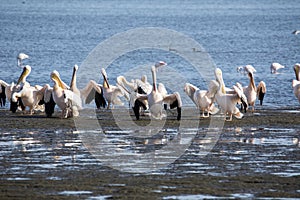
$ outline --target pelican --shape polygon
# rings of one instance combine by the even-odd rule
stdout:
[[[197,107],[202,113],[201,117],[205,118],[209,117],[209,114],[215,114],[220,110],[214,106],[214,94],[209,90],[201,90],[195,86],[190,83],[186,83],[184,89],[185,92],[195,104]],[[206,115],[205,116],[205,111],[208,114]]]
[[[18,67],[22,67],[22,62],[24,59],[28,59],[30,57],[24,53],[19,53],[19,55],[17,57],[17,65]]]
[[[300,64],[297,63],[296,65],[295,63],[294,70],[296,78],[296,81],[295,78],[292,82],[292,85],[294,94],[296,97],[297,98],[298,98],[300,104]]]
[[[120,97],[124,96],[124,92],[120,87],[112,85],[110,85],[107,78],[107,74],[104,68],[101,68],[101,73],[103,77],[103,85],[97,84],[94,80],[90,80],[87,86],[81,91],[83,99],[85,99],[86,104],[87,103],[91,103],[94,92],[96,92],[95,95],[95,100],[97,107],[97,108],[104,107],[106,106],[106,104],[105,100],[107,101],[107,105],[107,109],[110,109],[111,104],[113,109],[115,105],[123,105],[123,103],[120,98]],[[98,106],[97,104],[98,101]]]
[[[43,108],[38,108],[40,107],[40,103],[43,99],[45,88],[37,85],[34,87],[23,87],[21,91],[12,93],[11,101],[17,103],[19,98],[20,98],[22,102],[25,107],[29,107],[29,114],[32,115],[34,109],[42,109],[43,111]]]
[[[248,99],[245,99],[243,94],[241,90],[236,86],[233,86],[233,88],[236,93],[237,94],[229,94],[223,93],[221,87],[222,87],[217,81],[213,80],[212,80],[211,84],[213,85],[212,89],[214,89],[211,91],[215,91],[215,95],[216,101],[221,108],[222,112],[225,113],[225,120],[228,121],[232,121],[232,116],[234,116],[238,119],[242,119],[243,118],[243,114],[240,111],[236,106],[237,103],[243,102],[244,106],[247,106],[247,104],[245,104],[247,100]],[[229,115],[229,119],[228,120],[227,115]]]
[[[100,109],[101,107],[105,108],[107,105],[106,101],[103,95],[103,91],[102,87],[104,87],[100,84],[97,84],[94,80],[90,80],[86,86],[86,87],[81,90],[81,97],[84,99],[86,104],[88,104],[94,100],[95,100],[95,102],[97,109]]]
[[[296,35],[300,33],[300,30],[296,30],[292,32],[292,34]]]
[[[247,65],[245,66],[238,66],[237,68],[237,72],[244,73],[245,74],[250,72],[255,73],[256,71],[256,69],[251,65]]]
[[[216,68],[215,72],[216,80],[211,81],[210,86],[212,92],[213,94],[214,92],[216,101],[221,108],[225,115],[225,120],[228,121],[232,121],[232,117],[233,115],[238,119],[240,119],[244,116],[236,106],[237,103],[242,103],[246,109],[248,106],[247,99],[242,90],[237,87],[238,86],[233,86],[233,90],[235,93],[230,94],[225,92],[225,86],[223,82],[222,73],[221,69],[217,68]],[[227,119],[227,115],[229,115],[229,119]]]
[[[163,110],[163,103],[169,104],[171,109],[178,107],[177,108],[177,120],[181,120],[181,112],[182,102],[180,97],[180,93],[176,92],[172,94],[167,94],[166,90],[163,84],[159,83],[157,87],[156,78],[156,69],[163,66],[167,65],[165,62],[161,61],[154,66],[152,66],[151,70],[152,74],[153,84],[151,92],[148,94],[137,94],[137,99],[135,103],[134,110],[135,115],[137,120],[139,119],[139,111],[140,107],[138,102],[140,102],[143,100],[147,99],[148,101],[151,116],[155,118],[156,119],[161,119],[164,117]]]
[[[128,82],[124,76],[118,76],[117,78],[117,82],[119,86],[125,90],[125,92],[127,92],[129,96],[129,104],[132,106],[134,106],[134,102],[136,101],[136,93],[143,94],[150,94],[150,93],[152,89],[152,85],[147,81],[147,77],[146,75],[142,75],[141,79],[134,79],[130,81],[132,82]],[[148,101],[146,100],[144,100],[141,102],[141,106],[146,110],[148,107]]]
[[[25,109],[25,107],[22,102],[21,98],[18,98],[17,101],[12,101],[12,99],[11,98],[14,92],[19,92],[25,87],[30,87],[30,85],[26,80],[31,71],[31,67],[28,65],[27,65],[23,67],[23,70],[18,80],[16,85],[14,84],[15,83],[9,84],[2,80],[0,81],[1,87],[1,88],[5,88],[5,95],[8,100],[11,104],[10,105],[10,109],[14,114],[19,107],[24,111]],[[4,96],[3,94],[2,96]]]
[[[279,72],[276,72],[280,69],[284,68],[286,67],[278,63],[272,63],[270,67],[271,72],[272,74],[276,74]]]
[[[248,86],[244,87],[241,87],[241,85],[237,83],[237,85],[239,88],[240,89],[242,88],[243,92],[247,98],[248,105],[252,106],[252,111],[254,111],[255,102],[257,98],[257,96],[260,101],[260,105],[262,105],[265,93],[266,93],[266,86],[265,82],[261,81],[260,82],[257,86],[255,85],[254,76],[252,72],[251,71],[247,73],[250,81]]]
[[[120,98],[122,96],[124,96],[124,92],[117,86],[110,85],[107,78],[107,74],[104,68],[102,68],[101,72],[104,80],[103,83],[103,95],[106,100],[107,100],[108,104],[107,109],[111,108],[110,107],[110,104],[112,104],[112,109],[114,106],[115,105],[123,105],[123,103]]]
[[[54,84],[52,92],[52,96],[54,101],[62,111],[62,118],[66,118],[72,116],[76,117],[79,113],[77,111],[82,108],[80,96],[71,91],[69,87],[61,80],[60,75],[55,69],[51,74],[50,76]],[[76,108],[76,109],[73,108],[77,107]]]

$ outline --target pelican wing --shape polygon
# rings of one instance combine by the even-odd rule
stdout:
[[[5,106],[6,102],[6,100],[5,87],[2,85],[0,85],[0,107]]]
[[[96,91],[98,94],[102,94],[103,95],[102,89],[102,85],[98,84],[93,80],[90,80],[88,84],[87,84],[85,88],[84,88],[79,92],[81,93],[81,97],[82,97],[86,104],[89,104],[93,99],[94,101]]]
[[[64,94],[65,102],[68,106],[75,106],[79,108],[80,109],[82,109],[82,102],[80,96],[76,94],[70,90],[64,90]]]
[[[90,103],[95,99],[96,91],[93,87],[88,94],[85,99],[85,103],[88,104]],[[96,93],[99,94],[101,93]]]
[[[247,107],[248,107],[248,103],[247,98],[241,89],[240,89],[236,86],[234,84],[233,88],[236,93],[240,99],[244,107],[245,111],[246,111]]]
[[[148,95],[144,94],[142,94],[136,93],[136,98],[141,101],[146,100],[148,100]]]
[[[165,96],[163,100],[165,103],[169,104],[171,109],[175,108],[176,107],[182,107],[182,101],[179,93],[178,92],[174,92],[176,93],[170,94]]]
[[[118,76],[117,79],[117,84],[118,84],[124,87],[128,90],[127,87],[129,87],[131,91],[133,91],[137,89],[137,85],[133,82],[128,82],[124,76]]]
[[[171,109],[176,108],[177,108],[177,120],[180,120],[181,118],[181,111],[182,103],[180,95],[178,92],[175,92],[175,93],[168,95],[165,96],[163,100],[164,102],[169,104]]]
[[[298,63],[296,63],[294,67],[294,70],[297,82],[298,81],[300,81],[300,64]]]
[[[52,94],[53,88],[49,87],[51,86],[47,87],[46,85],[46,88],[44,92],[44,99],[45,103],[51,102],[50,101]]]
[[[265,94],[267,89],[266,90],[266,85],[264,81],[262,81],[258,84],[257,89],[257,95],[260,102],[260,105],[262,105]]]
[[[53,89],[54,88],[52,88],[47,84],[43,87],[45,88],[44,93],[45,110],[45,112],[47,116],[47,117],[51,117],[54,112],[54,110],[56,103],[55,103],[52,95]]]
[[[166,89],[164,85],[161,83],[159,83],[158,86],[158,91],[163,95],[161,96],[166,96],[168,94]]]

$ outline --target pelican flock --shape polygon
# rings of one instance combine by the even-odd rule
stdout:
[[[149,83],[146,75],[142,74],[140,78],[129,81],[122,75],[116,77],[116,85],[109,83],[107,73],[105,69],[101,67],[102,85],[93,80],[89,80],[85,87],[81,89],[77,87],[77,76],[78,66],[74,65],[71,77],[70,86],[62,80],[58,71],[54,69],[50,74],[50,78],[51,82],[43,85],[33,85],[27,81],[32,69],[31,66],[23,64],[23,60],[28,59],[28,55],[24,53],[20,53],[17,57],[17,65],[22,71],[16,82],[8,83],[4,80],[0,80],[0,107],[4,107],[8,101],[10,104],[10,109],[13,113],[21,111],[31,115],[37,112],[45,112],[47,117],[51,117],[55,111],[56,105],[61,113],[61,118],[78,117],[83,106],[94,101],[98,110],[104,108],[109,109],[113,109],[117,106],[124,106],[124,100],[128,102],[137,120],[146,112],[154,119],[159,119],[166,118],[166,109],[177,109],[177,120],[181,120],[181,114],[183,106],[180,93],[177,90],[169,94],[163,83],[157,83],[157,78],[160,74],[159,70],[168,64],[162,60],[158,62],[149,69],[152,75],[152,83]],[[242,119],[250,106],[254,113],[256,106],[256,100],[262,106],[267,90],[265,81],[260,81],[256,86],[255,81],[255,75],[258,71],[251,65],[246,65],[237,67],[237,71],[242,73],[248,76],[249,81],[248,85],[243,86],[239,81],[231,87],[226,87],[223,77],[222,71],[219,67],[214,70],[215,80],[210,81],[207,88],[200,89],[195,85],[191,83],[181,83],[184,92],[192,101],[200,112],[200,117],[204,118],[208,118],[212,115],[223,113],[226,121],[231,121],[234,117],[238,119]],[[296,63],[293,68],[295,74],[295,78],[292,82],[293,93],[300,103],[300,64]],[[278,63],[272,63],[270,67],[271,73],[278,73],[279,69],[286,68]],[[240,103],[241,108],[237,108]]]

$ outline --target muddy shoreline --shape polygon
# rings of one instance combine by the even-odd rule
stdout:
[[[272,133],[263,131],[267,128],[273,128],[281,130],[293,130],[287,133],[289,138],[299,138],[300,123],[299,125],[300,112],[288,109],[270,110],[258,110],[254,113],[246,113],[244,119],[240,120],[235,119],[231,122],[225,122],[222,134],[213,150],[206,157],[197,157],[192,150],[181,157],[166,168],[150,174],[133,174],[119,171],[103,165],[93,157],[81,143],[77,134],[72,131],[77,131],[76,120],[72,119],[60,119],[58,114],[51,118],[46,118],[43,113],[32,115],[18,113],[14,114],[0,109],[0,129],[2,149],[1,158],[0,199],[85,199],[89,198],[110,199],[163,199],[193,198],[197,199],[226,198],[300,198],[300,175],[280,175],[283,169],[292,170],[299,165],[299,143],[285,151],[286,144],[273,144],[269,145],[251,144],[250,139],[268,138]],[[133,120],[134,114],[130,113],[131,119],[122,111],[114,114],[110,111],[90,111],[83,111],[81,121],[88,126],[90,121],[99,120],[100,125],[108,130],[115,130],[119,125],[113,120],[116,116],[125,123],[132,121],[138,126],[149,126],[150,118],[144,115],[140,121]],[[210,119],[199,119],[196,112],[189,110],[182,117],[185,126],[194,125],[194,121],[199,121],[199,129],[206,129],[210,123]],[[177,128],[182,122],[177,122],[175,113],[170,112],[166,121],[162,121],[164,128]],[[244,133],[239,134],[240,128]],[[277,135],[273,133],[273,136],[277,139]],[[91,117],[92,112],[96,117]],[[15,143],[11,144],[12,138]],[[20,143],[25,141],[30,143]]]
[[[31,115],[20,113],[22,112],[15,113],[5,110],[0,110],[0,130],[11,129],[67,129],[74,130],[77,128],[73,118],[61,119],[59,113],[54,114],[52,118],[47,118],[44,113],[40,113]],[[234,119],[231,121],[227,121],[224,123],[224,127],[262,127],[266,126],[285,127],[289,128],[292,127],[300,127],[300,111],[285,109],[269,109],[267,110],[263,109],[261,110],[256,110],[254,113],[250,112],[245,113],[243,119]],[[80,116],[79,120],[89,120],[90,115],[96,116],[102,126],[113,127],[119,126],[115,123],[114,119],[117,115],[108,110],[95,111],[90,109],[88,110],[84,110],[85,116]],[[211,122],[211,118],[200,118],[199,113],[191,108],[189,108],[183,112],[182,120],[185,123],[199,121],[199,127],[207,127]],[[118,116],[118,120],[126,122],[128,121],[132,121],[139,126],[145,126],[149,124],[150,118],[147,116],[142,116],[140,121],[134,120],[134,115],[130,109],[129,113],[131,118],[126,115],[121,115],[129,110],[124,111],[118,111],[122,114]],[[176,115],[172,112],[168,112],[168,117],[162,122],[167,127],[177,127],[181,122],[176,120]],[[221,121],[223,116],[218,116]]]

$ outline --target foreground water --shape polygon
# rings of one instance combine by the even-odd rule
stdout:
[[[90,147],[86,142],[92,134],[87,131],[83,132],[75,129],[73,120],[62,120],[57,118],[47,119],[42,115],[36,116],[18,115],[12,116],[7,112],[2,111],[1,122],[9,119],[10,123],[19,122],[18,126],[2,129],[0,139],[1,177],[0,181],[1,197],[22,198],[83,198],[87,199],[134,198],[191,199],[214,198],[279,198],[300,198],[299,181],[300,174],[299,151],[300,147],[299,138],[299,125],[294,118],[298,113],[285,111],[266,111],[262,110],[252,114],[248,114],[242,122],[238,120],[225,124],[217,138],[218,142],[214,143],[213,135],[207,137],[209,119],[202,119],[194,137],[186,151],[171,164],[166,156],[162,162],[166,162],[164,167],[155,169],[146,173],[135,169],[144,161],[137,159],[131,163],[134,172],[129,173],[124,171],[125,167],[120,169],[101,161],[102,157],[97,159],[97,154],[104,155],[104,154]],[[146,137],[132,136],[132,129],[119,130],[112,118],[111,112],[102,111],[96,114],[103,130],[93,131],[100,137],[107,137],[107,141],[101,145],[116,145],[118,150],[113,153],[125,157],[134,155],[138,156],[146,153],[158,151],[179,137],[178,145],[184,143],[184,135],[192,130],[184,128],[179,132],[178,123],[172,113],[163,127],[157,134]],[[204,155],[202,148],[209,144],[213,144],[213,148]],[[199,121],[192,115],[185,115],[182,120]],[[145,118],[139,124],[149,123],[149,119]],[[120,156],[119,164],[123,164],[124,159]],[[278,120],[278,116],[283,116],[285,121]],[[85,120],[94,120],[87,115]]]

